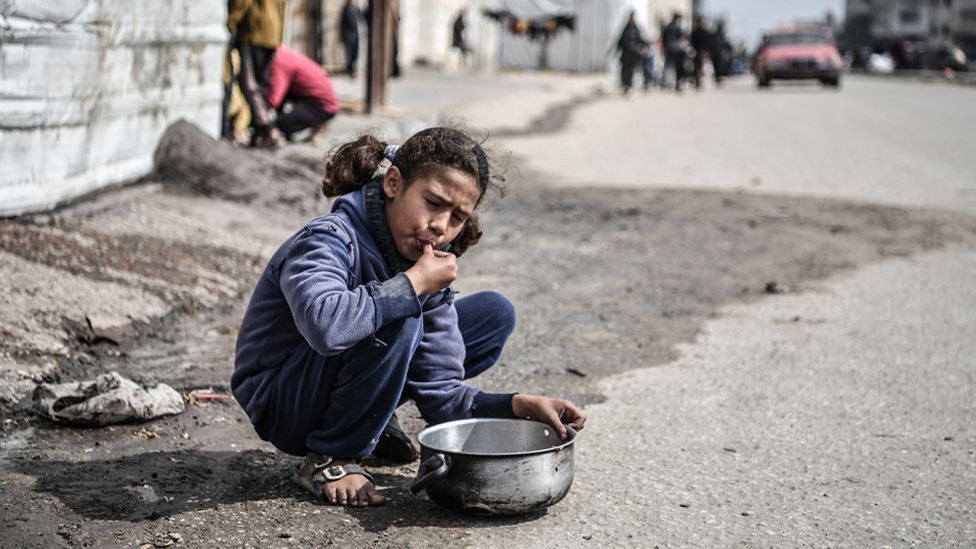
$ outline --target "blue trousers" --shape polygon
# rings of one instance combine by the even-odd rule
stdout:
[[[397,406],[404,402],[403,390],[412,357],[423,336],[422,318],[408,318],[380,328],[375,339],[363,341],[339,355],[327,357],[321,355],[304,342],[293,351],[278,372],[273,382],[271,402],[264,419],[255,427],[259,435],[286,453],[303,456],[310,452],[345,458],[361,458],[370,454]],[[459,327],[465,345],[464,380],[476,376],[496,363],[515,324],[514,309],[508,299],[495,292],[481,292],[455,301]]]

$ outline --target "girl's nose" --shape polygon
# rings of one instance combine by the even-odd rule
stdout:
[[[447,229],[449,218],[450,220],[450,213],[443,215],[439,215],[432,218],[429,224],[431,231],[435,234],[439,236],[445,234]]]

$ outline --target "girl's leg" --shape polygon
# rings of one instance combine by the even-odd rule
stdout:
[[[458,315],[458,322],[466,350],[464,366],[465,370],[465,379],[475,377],[497,362],[508,338],[514,330],[516,318],[514,308],[509,300],[501,294],[489,291],[478,293],[456,300],[455,305]]]
[[[509,300],[497,292],[481,292],[455,301],[455,305],[458,315],[458,324],[465,346],[464,379],[474,377],[486,370],[498,360],[508,338],[514,329],[515,323],[515,311]],[[374,455],[397,462],[409,462],[416,459],[416,449],[410,437],[405,434],[393,415],[381,434],[381,442]],[[404,394],[398,404],[402,404],[407,400]]]
[[[400,398],[410,361],[423,334],[422,323],[419,318],[409,318],[381,329],[374,339],[364,341],[339,355],[324,358],[306,344],[299,345],[276,375],[267,413],[268,421],[262,422],[260,435],[283,451],[297,455],[304,455],[309,452],[343,458],[362,458],[371,453]]]

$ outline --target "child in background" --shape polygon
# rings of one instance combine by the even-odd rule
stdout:
[[[358,460],[374,453],[399,404],[412,399],[429,424],[473,417],[531,418],[547,423],[565,438],[566,424],[581,430],[586,418],[570,401],[532,395],[485,392],[462,382],[486,370],[497,361],[515,322],[513,306],[504,296],[490,291],[457,299],[451,286],[457,274],[457,259],[482,236],[475,210],[496,179],[483,148],[463,132],[449,128],[429,128],[414,135],[397,148],[368,135],[336,148],[327,165],[322,190],[327,197],[339,196],[329,214],[310,221],[276,251],[258,282],[240,328],[232,390],[260,436],[286,453],[306,457],[293,476],[298,484],[334,504],[359,506],[382,505],[385,501]],[[373,177],[384,157],[392,162],[383,175]],[[416,459],[413,443],[407,439],[409,459]]]

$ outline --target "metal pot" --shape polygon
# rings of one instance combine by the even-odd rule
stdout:
[[[577,433],[569,427],[567,440],[560,440],[557,433],[546,424],[525,419],[490,419],[477,418],[444,423],[423,430],[418,437],[421,447],[421,464],[410,490],[415,493],[425,489],[432,500],[450,509],[477,515],[505,515],[530,513],[542,510],[560,501],[568,492],[573,480],[573,446]]]

